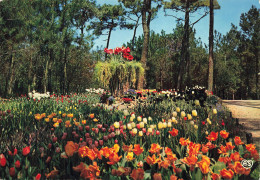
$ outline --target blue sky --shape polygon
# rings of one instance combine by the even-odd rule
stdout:
[[[221,9],[213,11],[215,12],[214,21],[214,29],[223,34],[225,34],[229,31],[231,27],[231,23],[239,27],[240,16],[242,13],[246,13],[253,5],[260,9],[260,0],[218,0]],[[158,14],[157,18],[151,21],[150,29],[159,34],[163,29],[167,33],[172,33],[176,25],[176,19],[172,17],[165,17],[162,9]],[[123,30],[117,29],[114,31],[112,31],[110,43],[109,48],[121,47],[123,43],[129,42],[132,38],[133,34],[133,30]],[[198,22],[194,27],[196,30],[196,37],[201,38],[202,42],[208,44],[208,37],[209,15]],[[107,36],[101,36],[94,41],[94,50],[98,46],[106,47],[106,42]],[[110,4],[117,4],[118,0],[97,0],[97,3],[101,4],[105,3]],[[191,22],[196,21],[200,16],[197,12],[192,15]],[[140,25],[137,30],[137,36],[142,35],[142,26]],[[180,17],[184,17],[184,14],[177,14],[172,12],[173,15]]]

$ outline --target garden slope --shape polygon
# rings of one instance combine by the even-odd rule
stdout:
[[[237,118],[239,119],[239,123],[244,127],[246,131],[252,133],[253,137],[253,140],[256,145],[260,146],[260,100],[223,100],[223,104],[228,107],[228,108],[232,113],[233,118]]]

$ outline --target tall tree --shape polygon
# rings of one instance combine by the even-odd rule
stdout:
[[[213,0],[210,0],[210,15],[209,32],[209,63],[208,80],[208,91],[211,92],[213,91],[213,43],[214,37],[213,33],[214,29],[214,9]]]
[[[255,91],[255,98],[259,100],[259,72],[260,72],[259,67],[259,63],[260,41],[260,9],[258,9],[254,6],[252,6],[250,10],[247,13],[243,13],[240,18],[241,36],[243,44],[240,45],[244,48],[242,48],[242,54],[245,61],[247,62],[248,68],[246,71],[246,75],[247,95],[250,96],[251,94],[251,87],[254,87]],[[250,79],[254,79],[254,86],[250,84]],[[249,76],[253,75],[253,77]]]

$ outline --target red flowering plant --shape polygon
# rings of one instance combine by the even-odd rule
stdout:
[[[133,56],[129,54],[131,51],[129,47],[125,48],[126,47],[116,47],[118,48],[113,49],[115,50],[106,48],[105,47],[104,52],[111,55],[115,54],[113,55],[119,55],[125,59],[129,61],[132,61],[133,60]]]

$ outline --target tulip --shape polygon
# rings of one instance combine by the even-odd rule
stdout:
[[[192,110],[192,116],[196,117],[197,115],[197,111],[196,110]]]
[[[126,130],[127,126],[125,125],[123,125],[123,129]]]
[[[140,122],[140,128],[144,128],[144,122]]]
[[[193,119],[191,118],[193,117],[189,114],[187,114],[188,121],[189,120]]]
[[[163,128],[166,128],[167,127],[167,123],[165,121],[163,124]]]
[[[160,131],[157,130],[156,133],[156,135],[160,135]]]
[[[117,138],[114,142],[115,142],[116,145],[118,142]]]
[[[85,130],[88,131],[90,130],[90,127],[89,126],[85,126]]]
[[[57,152],[55,153],[60,153],[61,150],[60,147],[56,147],[55,151]]]
[[[131,121],[135,120],[134,119],[131,115],[130,120]]]
[[[147,124],[147,118],[143,118],[143,123]]]
[[[185,115],[186,115],[184,111],[181,112],[181,117],[185,117]]]
[[[106,128],[102,128],[102,132],[106,132]]]
[[[114,125],[115,128],[119,128],[120,124],[119,122],[115,122]]]
[[[15,168],[19,169],[21,164],[20,165],[20,161],[18,159],[15,163]]]
[[[177,112],[175,111],[172,113],[173,117],[177,117]]]
[[[180,112],[180,108],[178,107],[176,107],[176,111],[179,112]]]
[[[135,118],[135,114],[132,114],[131,116],[134,120]]]
[[[215,109],[213,109],[213,114],[217,114],[217,110]]]
[[[137,134],[137,129],[135,127],[132,131],[132,132],[134,135]]]
[[[11,177],[14,177],[15,175],[15,169],[16,168],[12,167],[9,169],[9,173]]]
[[[170,122],[168,122],[167,125],[167,127],[172,127],[172,123]]]
[[[143,131],[139,131],[139,134],[138,134],[140,137],[143,136]]]
[[[136,124],[133,122],[131,123],[132,127],[136,127]]]
[[[114,132],[116,132],[116,135],[120,135],[120,130],[118,129]]]
[[[132,124],[131,123],[127,124],[128,131],[129,130],[133,129],[132,128]]]
[[[190,124],[193,125],[194,125],[194,121],[190,121]]]
[[[198,129],[198,126],[196,125],[193,126],[195,127],[193,128]]]
[[[207,118],[206,121],[207,121],[210,126],[211,124],[211,122],[209,118]]]
[[[153,119],[150,117],[148,117],[148,120],[151,121]]]
[[[97,128],[100,129],[102,129],[102,124],[97,124]]]
[[[162,129],[163,128],[163,124],[164,123],[160,122],[158,124],[158,129]]]
[[[208,131],[206,131],[205,134],[208,135]]]
[[[103,140],[99,140],[99,145],[102,146],[103,146],[103,142],[104,144]]]
[[[53,137],[53,140],[52,138],[53,143],[57,142],[58,137],[57,139],[57,137]]]
[[[140,124],[138,124],[136,125],[137,129],[140,129],[140,127],[141,129]]]
[[[142,121],[142,117],[138,116],[137,119],[138,121]]]
[[[148,128],[148,132],[151,133],[153,132],[152,128]]]
[[[200,104],[199,100],[195,100],[194,104],[195,102],[195,105],[200,106]]]
[[[146,129],[144,128],[142,129],[143,133],[146,133]]]
[[[110,134],[112,139],[113,138],[115,137],[115,133],[113,132]]]

